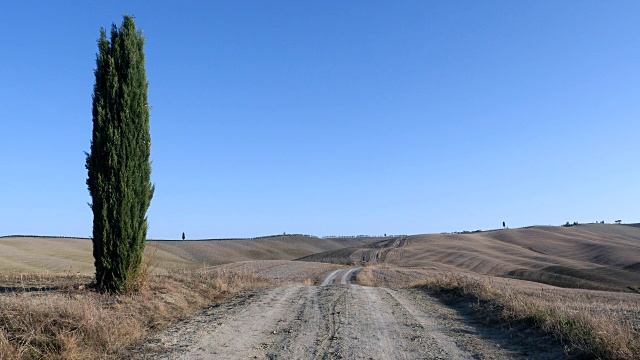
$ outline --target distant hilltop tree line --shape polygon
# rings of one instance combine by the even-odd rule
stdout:
[[[451,233],[454,234],[470,234],[482,232],[482,230],[478,229],[479,230],[470,231],[466,230],[462,231],[458,231]]]
[[[317,238],[317,236],[305,234],[292,234],[282,233],[284,234],[270,235],[263,236],[248,238],[252,240],[259,239],[270,238],[286,236],[290,236],[294,237],[298,236],[303,237],[313,237]]]
[[[578,225],[580,224],[576,221],[572,223],[571,224],[568,220],[566,223],[561,226],[565,227],[569,227]],[[601,221],[596,221],[593,223],[598,224],[605,224],[605,221],[603,220]],[[621,220],[615,220],[614,222],[617,224],[621,224]]]

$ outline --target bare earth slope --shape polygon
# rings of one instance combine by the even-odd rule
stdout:
[[[379,238],[361,238],[327,239],[308,236],[278,236],[257,239],[178,241],[147,241],[146,255],[153,255],[153,263],[159,271],[200,267],[204,265],[217,265],[250,260],[289,260],[315,253],[334,250],[346,247],[361,246],[380,240]],[[0,272],[73,272],[90,273],[94,271],[92,251],[92,243],[89,239],[81,238],[31,237],[16,236],[12,237],[0,237]]]
[[[80,238],[27,237],[1,237],[0,242],[0,272],[40,273],[45,272],[59,273],[64,272],[79,273],[90,273],[94,271],[94,261],[92,253],[92,243],[90,239]],[[193,262],[185,259],[171,252],[154,248],[152,241],[146,248],[146,254],[154,254],[156,264],[162,269],[179,269],[193,267]]]
[[[534,354],[537,358],[548,359],[565,358],[561,347],[551,341],[544,341],[537,337],[512,336],[469,321],[465,314],[441,304],[421,291],[368,287],[349,284],[355,269],[345,269],[332,272],[323,282],[324,286],[284,286],[238,298],[232,302],[208,309],[200,315],[154,337],[133,352],[135,358],[180,359],[369,359],[483,359],[499,358],[524,359]]]
[[[339,249],[347,247],[362,246],[379,240],[379,238],[348,238],[330,239],[307,236],[297,236],[281,236],[255,239],[179,241],[153,241],[149,244],[169,253],[176,254],[185,259],[199,264],[218,265],[239,261],[260,260],[291,260],[311,254]]]
[[[631,287],[640,287],[640,228],[621,225],[591,224],[571,227],[536,227],[490,231],[467,234],[433,234],[412,236],[394,241],[383,241],[362,247],[338,250],[306,256],[300,260],[354,264],[384,262],[403,267],[437,269],[441,270],[454,269],[484,274],[510,277],[546,283],[558,286],[608,290],[629,291]]]

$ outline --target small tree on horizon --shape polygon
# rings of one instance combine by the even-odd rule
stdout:
[[[147,99],[148,85],[145,72],[144,39],[141,31],[137,31],[132,16],[125,15],[120,29],[112,23],[109,40],[105,29],[101,27],[97,53],[92,106],[93,127],[90,153],[86,153],[87,184],[92,200],[90,204],[93,214],[93,254],[95,262],[97,289],[112,292],[121,292],[128,289],[138,274],[144,250],[148,225],[146,214],[155,189],[151,182],[149,111]]]
[[[182,240],[185,240],[186,237],[184,232],[182,232]]]

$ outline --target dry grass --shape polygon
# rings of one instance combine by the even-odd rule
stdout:
[[[0,273],[0,359],[110,359],[121,358],[131,346],[143,339],[150,333],[183,319],[204,308],[243,291],[278,285],[313,285],[325,274],[341,266],[326,264],[284,261],[260,261],[242,262],[194,270],[183,270],[160,274],[154,271],[154,251],[150,251],[145,258],[136,282],[129,286],[133,291],[124,295],[101,294],[88,288],[94,277],[88,274],[76,273],[53,274],[49,273]]]
[[[221,268],[244,273],[259,274],[259,276],[267,279],[272,283],[279,286],[286,285],[300,285],[298,284],[308,285],[319,284],[330,272],[344,267],[339,265],[298,261],[270,260],[259,260],[257,261],[238,262],[236,263],[223,265]]]
[[[364,286],[370,286],[396,288],[401,288],[413,286],[423,281],[427,277],[434,273],[439,273],[444,270],[441,268],[433,268],[429,269],[419,268],[404,268],[386,263],[380,263],[364,266],[356,275],[355,282]]]
[[[185,318],[191,314],[218,301],[242,291],[268,286],[270,282],[253,274],[217,268],[210,268],[206,270],[175,272],[167,275],[149,275],[145,283],[138,292],[126,295],[110,295],[97,293],[85,287],[92,278],[87,275],[14,274],[1,276],[3,294],[0,294],[0,353],[3,359],[35,358],[58,359],[107,359],[120,358],[127,349],[153,331]]]
[[[384,280],[383,274],[392,267],[387,264],[376,264],[363,267],[356,275],[355,282],[363,286],[368,286],[377,287],[379,286],[390,287],[390,282]],[[393,281],[393,287],[399,287],[397,281]]]
[[[512,288],[494,280],[473,278],[468,276],[458,276],[450,275],[428,280],[422,286],[427,289],[474,299],[479,310],[498,320],[511,322],[522,321],[553,335],[571,348],[597,358],[608,359],[623,359],[640,358],[640,301],[621,301],[613,294],[609,300],[604,296],[592,292],[576,291],[563,293],[546,291],[542,288],[537,292]]]
[[[605,359],[623,359],[640,358],[640,296],[633,294],[587,290],[565,289],[522,281],[456,273],[430,272],[428,278],[419,282],[412,281],[411,285],[442,295],[473,300],[474,306],[490,320],[505,321],[510,323],[523,322],[553,335],[569,347],[574,352],[586,354],[591,357]],[[391,282],[407,284],[406,275],[392,276],[394,269],[370,267],[364,269],[358,276],[358,281],[364,284],[389,286]]]

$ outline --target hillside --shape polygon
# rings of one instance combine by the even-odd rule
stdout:
[[[35,341],[42,347],[55,340],[63,343],[69,328],[81,335],[73,339],[73,346],[84,351],[103,351],[106,343],[114,355],[159,329],[158,324],[172,325],[186,315],[207,308],[205,316],[179,323],[148,342],[149,347],[135,350],[144,359],[168,351],[166,358],[219,357],[266,357],[307,358],[319,353],[328,358],[356,357],[358,353],[373,357],[384,350],[410,358],[485,358],[563,358],[563,351],[586,351],[590,358],[638,358],[638,295],[631,291],[640,287],[640,227],[597,224],[570,227],[534,227],[461,234],[434,234],[380,238],[323,239],[309,236],[281,236],[242,240],[148,241],[146,254],[154,256],[158,274],[148,277],[148,289],[131,297],[118,297],[124,306],[114,306],[113,297],[98,296],[86,287],[93,271],[90,239],[23,237],[0,237],[0,265],[5,319],[0,338],[0,354],[34,346]],[[487,328],[486,316],[503,320],[509,327]],[[57,317],[64,320],[54,322],[61,330],[43,332]],[[165,274],[168,269],[201,268],[197,270]],[[552,335],[563,339],[563,344],[549,342]],[[57,353],[66,349],[61,347],[48,350]],[[532,339],[540,328],[546,332]],[[348,268],[337,264],[358,264]]]
[[[384,262],[403,267],[439,269],[443,271],[457,269],[476,273],[523,279],[565,287],[575,287],[607,290],[630,291],[634,287],[640,287],[640,228],[622,225],[589,224],[566,228],[562,227],[537,226],[528,228],[499,230],[466,234],[432,234],[411,236],[394,242],[382,241],[366,246],[342,249],[304,257],[300,260],[345,263],[361,263]]]
[[[456,270],[535,281],[565,287],[626,291],[640,286],[640,228],[631,226],[602,224],[589,224],[565,228],[561,227],[540,226],[463,234],[429,234],[399,237],[377,238],[336,238],[328,239],[309,236],[278,236],[254,239],[178,241],[148,241],[146,252],[152,254],[158,271],[189,268],[253,260],[299,260],[345,264],[387,263],[406,268],[439,270],[444,271]],[[92,243],[87,239],[28,237],[2,237],[0,243],[0,270],[7,272],[93,272]]]
[[[288,235],[254,239],[178,241],[149,241],[151,247],[157,246],[162,253],[170,253],[178,256],[183,259],[197,264],[216,265],[240,261],[257,260],[291,260],[316,253],[330,251],[347,247],[354,247],[363,246],[380,240],[380,238],[335,238],[329,239],[298,235]]]
[[[347,247],[361,246],[380,240],[380,238],[345,238],[327,239],[308,236],[277,236],[255,239],[178,241],[147,241],[146,254],[152,256],[159,271],[174,269],[194,268],[206,265],[216,265],[247,260],[289,260],[315,253],[329,251]],[[29,237],[0,237],[0,272],[83,272],[90,273],[94,271],[91,240],[83,238]]]

